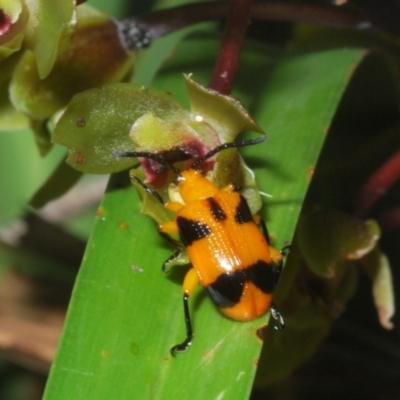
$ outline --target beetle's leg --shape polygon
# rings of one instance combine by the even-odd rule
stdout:
[[[275,288],[277,284],[282,271],[282,267],[283,255],[284,257],[285,253],[283,253],[283,250],[279,251],[270,245],[270,238],[268,230],[264,220],[260,217],[257,215],[254,216],[259,218],[259,223],[261,226],[263,234],[266,240],[269,247],[271,258],[273,262],[276,267],[273,271],[274,273],[274,286]]]
[[[167,272],[166,267],[167,264],[180,256],[182,252],[183,248],[179,243],[179,242],[175,240],[171,237],[167,233],[163,231],[161,227],[159,227],[158,231],[161,236],[175,247],[176,247],[176,251],[162,264],[162,270],[163,272]]]
[[[182,248],[181,244],[176,240],[174,239],[165,232],[159,228],[158,231],[162,238],[169,242],[171,244],[175,247],[180,248]]]
[[[176,251],[164,262],[162,266],[162,271],[167,273],[166,269],[166,265],[170,262],[177,258],[181,255],[183,249],[179,242],[170,237],[169,235],[164,232],[159,230],[160,235],[166,240],[174,246],[176,247]]]
[[[145,184],[137,177],[133,175],[131,175],[130,178],[134,180],[140,185],[143,187],[146,192],[154,197],[163,205],[165,205],[166,202],[164,200],[158,192],[152,188],[151,188]]]
[[[270,238],[267,227],[264,220],[260,217],[260,223],[262,228],[263,234],[270,248],[271,257],[273,261],[277,266],[277,268],[274,268],[274,287],[276,287],[282,270],[283,264],[283,258],[286,254],[286,250],[291,247],[286,245],[280,252],[274,248],[270,246]],[[285,326],[284,320],[275,303],[276,302],[272,302],[271,309],[270,309],[272,317],[278,322],[278,329],[282,330]]]
[[[272,259],[275,259],[275,263],[277,264],[277,268],[275,268],[274,273],[274,288],[278,284],[279,278],[281,275],[283,267],[283,257],[286,257],[287,254],[290,250],[292,246],[288,245],[283,248],[283,249],[279,251],[277,250],[272,247],[270,247],[271,251],[271,255]],[[274,255],[275,251],[277,254]]]
[[[183,296],[183,300],[184,312],[186,328],[187,336],[185,340],[181,343],[172,347],[170,350],[171,356],[175,357],[177,353],[186,351],[191,344],[194,335],[192,329],[190,316],[188,304],[188,300],[189,296],[185,293]]]
[[[277,266],[274,270],[274,287],[276,287],[283,268],[283,259],[291,249],[290,245],[283,247],[280,251],[270,246],[270,238],[267,227],[263,219],[257,215],[253,217],[258,217],[260,218],[259,222],[262,228],[263,234],[267,242],[270,247],[270,251],[272,260]]]
[[[172,347],[170,351],[171,355],[175,357],[177,353],[186,351],[191,344],[194,335],[191,322],[189,310],[188,299],[192,294],[199,283],[199,278],[195,269],[191,268],[186,275],[184,280],[183,289],[183,300],[184,314],[186,329],[186,339],[181,343]]]
[[[277,308],[276,304],[273,302],[272,301],[271,310],[271,314],[272,316],[278,323],[277,329],[281,330],[284,329],[285,325],[284,320],[281,314]]]
[[[167,269],[167,264],[176,259],[182,254],[182,249],[180,248],[178,248],[168,259],[164,261],[164,263],[162,265],[162,272],[168,272]]]
[[[287,245],[283,247],[280,252],[284,258],[291,250],[292,246],[291,245]]]
[[[179,233],[179,229],[175,221],[168,221],[160,224],[158,228],[158,232],[159,232],[161,236],[178,249],[163,263],[162,267],[162,271],[166,273],[166,265],[173,260],[177,258],[181,255],[183,249],[179,242],[170,237],[169,234],[178,233]]]
[[[165,221],[167,222],[162,222],[158,227],[159,232],[161,233],[168,234],[172,234],[179,233],[179,228],[176,222],[177,221]]]
[[[173,202],[169,201],[164,203],[165,208],[166,208],[176,213],[180,211],[184,206],[183,204],[178,202]]]

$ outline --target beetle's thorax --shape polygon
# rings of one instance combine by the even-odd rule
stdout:
[[[180,194],[183,200],[186,204],[193,201],[213,197],[220,190],[199,172],[195,170],[191,169],[190,170],[182,171],[181,178],[178,183]]]

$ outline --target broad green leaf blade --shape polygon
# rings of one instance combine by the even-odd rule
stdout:
[[[99,210],[95,228],[96,234],[91,238],[69,312],[69,318],[72,330],[66,337],[53,368],[59,371],[49,383],[47,398],[129,398],[133,395],[138,398],[164,398],[163,392],[177,398],[184,398],[188,383],[182,378],[195,364],[199,367],[195,374],[207,372],[215,359],[225,360],[229,358],[232,349],[228,346],[220,346],[229,339],[236,343],[243,336],[247,337],[246,348],[256,357],[262,345],[255,335],[256,324],[234,324],[220,315],[200,290],[193,298],[191,304],[195,312],[196,341],[188,352],[173,359],[169,352],[171,346],[183,340],[185,331],[182,310],[182,298],[180,286],[183,276],[179,270],[167,275],[161,272],[161,265],[170,252],[158,236],[154,236],[155,228],[152,220],[136,213],[139,206],[135,190],[128,181],[125,173],[121,173],[113,182]],[[230,375],[240,380],[246,375],[253,374],[255,367],[254,360],[249,360],[248,368],[228,363],[225,367]],[[231,392],[231,396],[239,394],[237,389],[211,375],[208,382],[214,381],[213,398],[224,392]],[[209,388],[201,378],[193,389],[204,398],[210,393]],[[115,382],[110,385],[87,385],[89,379],[97,380],[100,376],[101,381]],[[246,397],[247,388],[242,390],[240,397]]]
[[[235,322],[222,317],[200,289],[191,299],[190,303],[195,333],[193,344],[187,353],[171,358],[169,348],[184,339],[185,331],[183,318],[181,286],[185,268],[177,267],[167,275],[161,273],[161,265],[171,251],[158,236],[153,221],[138,214],[139,204],[134,189],[127,181],[127,172],[114,177],[100,209],[97,219],[76,284],[59,350],[46,389],[45,400],[58,399],[173,399],[177,398],[208,399],[243,399],[249,396],[261,347],[256,331],[267,323],[267,316],[248,323]],[[267,202],[262,214],[267,221],[276,247],[281,247],[285,240],[291,241],[310,177],[310,167],[315,165],[326,133],[351,72],[365,53],[357,48],[287,56],[272,66],[264,55],[244,53],[241,69],[245,74],[263,67],[265,74],[254,74],[254,79],[245,86],[240,85],[236,96],[251,104],[254,118],[267,133],[269,140],[264,144],[245,149],[245,159],[255,170],[257,180],[263,191],[273,195]],[[180,88],[174,85],[176,70],[191,72],[191,66],[184,63],[190,58],[184,44],[176,55],[177,63],[171,70],[171,75],[165,74],[159,86],[167,86],[169,78],[172,91],[178,93]],[[212,68],[206,63],[201,66],[208,72]],[[256,97],[251,99],[251,88],[255,88]],[[209,60],[206,49],[203,58]]]

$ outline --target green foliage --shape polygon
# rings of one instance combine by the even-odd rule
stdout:
[[[365,271],[372,281],[374,299],[382,326],[390,329],[394,298],[389,263],[377,244],[381,231],[376,221],[356,219],[348,209],[349,198],[387,154],[389,148],[399,146],[394,135],[375,134],[375,141],[364,137],[359,126],[346,137],[337,121],[357,109],[372,114],[381,107],[387,110],[399,101],[387,86],[397,87],[386,68],[367,49],[370,39],[363,40],[363,45],[345,30],[336,42],[331,30],[298,29],[289,45],[277,48],[252,39],[246,42],[231,98],[206,88],[221,43],[209,25],[190,27],[155,41],[150,48],[135,53],[135,76],[131,76],[134,58],[121,41],[112,18],[71,0],[47,1],[5,1],[3,9],[11,24],[0,40],[0,87],[11,94],[0,97],[0,126],[4,129],[18,129],[29,124],[33,132],[16,132],[1,139],[8,153],[0,158],[2,171],[12,170],[17,179],[7,174],[2,181],[1,222],[20,214],[29,200],[37,208],[68,190],[85,173],[114,173],[102,201],[75,286],[58,352],[48,382],[44,399],[122,399],[207,398],[243,399],[249,396],[255,375],[260,386],[282,380],[314,352],[340,310],[344,308],[355,291],[359,271]],[[234,149],[221,153],[208,177],[222,187],[231,181],[241,187],[254,212],[260,209],[276,248],[293,243],[275,298],[287,323],[284,332],[273,331],[268,315],[247,323],[234,322],[221,315],[200,289],[189,300],[196,335],[189,351],[173,359],[168,350],[185,337],[181,286],[186,269],[187,255],[168,265],[168,274],[161,273],[161,265],[173,250],[160,239],[154,221],[139,212],[147,214],[158,222],[173,218],[162,205],[129,180],[128,172],[139,160],[115,156],[115,152],[181,150],[186,143],[200,143],[207,149],[236,138],[243,130],[267,134],[267,142],[243,149],[243,160]],[[166,180],[160,190],[164,197],[172,196]],[[357,93],[352,102],[345,103],[350,90]],[[167,6],[183,3],[173,0],[158,3]],[[63,161],[65,151],[56,145],[68,147],[67,164]],[[129,173],[144,177],[144,172],[137,169]],[[363,104],[359,99],[375,99]],[[261,202],[260,192],[268,197]],[[318,163],[314,178],[310,175]]]
[[[231,321],[220,315],[200,290],[190,301],[196,335],[190,350],[174,359],[169,354],[170,347],[183,339],[184,326],[180,285],[183,277],[181,267],[172,268],[167,277],[160,272],[161,263],[168,257],[169,252],[158,236],[153,223],[137,213],[139,208],[138,199],[123,173],[112,181],[98,213],[97,220],[76,285],[59,351],[47,388],[45,399],[75,397],[106,398],[112,395],[121,398],[129,397],[132,393],[141,398],[172,398],[190,396],[194,398],[215,398],[223,394],[225,398],[245,398],[250,390],[262,343],[255,334],[266,322],[265,318],[247,323]],[[354,49],[288,56],[269,64],[269,80],[259,75],[247,86],[239,86],[235,96],[248,99],[253,87],[264,86],[259,97],[252,99],[252,115],[269,134],[269,140],[264,144],[245,149],[246,159],[255,171],[261,189],[273,195],[262,212],[277,247],[286,240],[291,241],[308,183],[309,166],[315,164],[325,136],[325,129],[330,123],[347,83],[348,72],[362,59],[363,50]],[[175,77],[175,69],[183,69],[187,58],[187,47],[200,49],[203,42],[190,40],[180,46],[169,66],[155,84],[160,87]],[[323,324],[312,342],[315,346],[326,333],[328,324]],[[266,66],[271,59],[252,55],[253,62]],[[179,85],[171,85],[174,94],[182,98]],[[289,373],[293,365],[289,363],[280,376]],[[104,377],[94,387],[92,382],[96,376]],[[296,331],[288,331],[289,336],[296,342]],[[214,51],[207,41],[209,52]],[[210,66],[204,64],[204,73]],[[331,79],[325,80],[328,73]]]

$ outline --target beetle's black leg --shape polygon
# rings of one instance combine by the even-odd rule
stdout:
[[[170,351],[172,356],[175,357],[177,353],[186,351],[191,344],[194,335],[193,333],[190,316],[188,303],[189,295],[185,293],[183,296],[184,315],[186,327],[186,331],[187,335],[186,339],[180,344],[173,346]]]
[[[140,179],[133,175],[131,175],[130,178],[134,180],[143,187],[146,192],[153,196],[163,205],[165,205],[165,201],[164,200],[158,192],[152,188],[149,187],[140,180]]]
[[[276,304],[273,302],[271,306],[271,314],[272,316],[278,323],[277,329],[282,330],[285,326],[284,320],[282,316],[278,310]]]
[[[291,245],[287,245],[283,247],[280,252],[283,255],[281,256],[286,256],[290,251],[292,247]]]
[[[282,254],[282,258],[279,263],[277,268],[275,269],[274,270],[274,287],[275,289],[277,285],[283,268],[283,257],[285,257],[286,256],[288,251],[290,251],[291,246],[289,245],[284,247],[283,247],[281,251],[279,252]],[[278,321],[278,324],[277,329],[282,330],[285,326],[284,320],[283,318],[276,306],[275,302],[273,302],[271,308],[271,314],[276,321]]]
[[[166,233],[159,230],[158,229],[159,234],[167,241],[175,247],[182,249],[182,247],[180,243],[176,240],[174,239]]]
[[[182,251],[181,249],[177,249],[162,265],[162,272],[168,272],[167,269],[166,265],[172,261],[176,259],[181,255]]]
[[[282,254],[282,258],[279,263],[277,268],[274,271],[274,286],[276,287],[277,284],[279,280],[283,267],[283,257],[287,256],[287,254],[290,250],[291,249],[291,245],[286,245],[288,246],[283,247],[280,252]]]
[[[272,316],[278,323],[277,329],[284,329],[285,325],[284,320],[275,303],[276,302],[272,302],[270,311]],[[274,288],[276,287],[280,277],[282,271],[283,265],[283,257],[277,266],[274,270]],[[265,222],[262,218],[260,222],[262,228],[263,234],[269,246],[270,244],[270,239],[269,234]],[[290,251],[291,246],[289,245],[283,248],[280,252],[284,258],[286,255],[289,250]]]
[[[159,234],[167,241],[173,245],[175,248],[176,246],[176,251],[164,262],[162,266],[162,270],[163,272],[167,272],[166,267],[167,264],[180,256],[183,250],[183,247],[179,244],[180,243],[169,236],[169,235],[159,230]]]
[[[278,264],[276,268],[274,268],[273,272],[274,284],[274,288],[276,287],[280,277],[283,265],[283,261],[281,260]],[[270,238],[268,230],[264,220],[262,219],[261,218],[260,223],[263,234],[269,246],[270,246]],[[286,256],[285,249],[290,246],[285,246],[281,251],[282,256]]]

